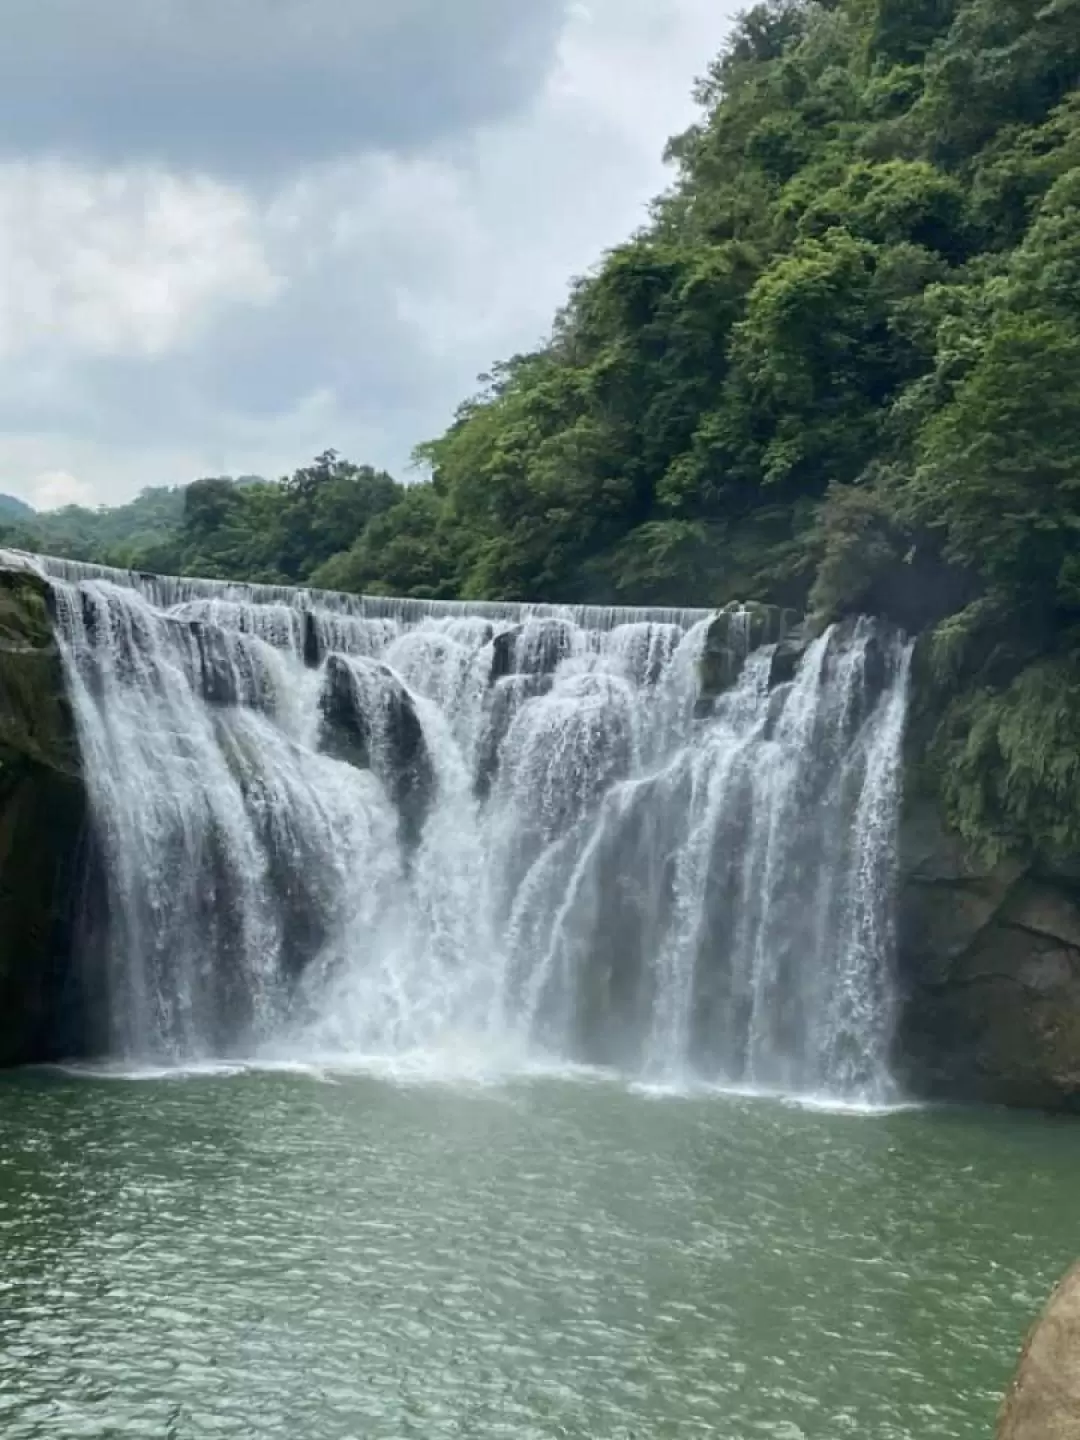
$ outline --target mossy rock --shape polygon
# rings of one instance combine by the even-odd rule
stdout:
[[[53,633],[51,615],[53,600],[49,582],[27,570],[1,569],[0,574],[0,763],[22,757],[71,778],[80,775],[80,765],[75,726],[66,687],[61,658]]]

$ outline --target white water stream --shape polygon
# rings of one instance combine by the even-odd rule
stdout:
[[[866,620],[813,641],[789,683],[772,686],[773,648],[750,651],[735,682],[701,716],[699,667],[711,618],[705,612],[573,610],[360,599],[129,575],[60,561],[36,561],[50,577],[107,887],[105,913],[87,953],[108,986],[109,1053],[141,1062],[241,1055],[391,1056],[497,1053],[510,1065],[537,1058],[615,1066],[661,1085],[689,1078],[874,1101],[888,1099],[894,852],[909,650]]]

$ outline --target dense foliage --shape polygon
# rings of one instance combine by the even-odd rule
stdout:
[[[1080,848],[1080,230],[1080,0],[767,0],[742,16],[727,47],[699,85],[700,121],[669,144],[676,177],[644,228],[575,286],[544,347],[497,366],[443,436],[419,449],[431,478],[410,488],[328,456],[280,485],[201,481],[186,492],[178,520],[93,541],[94,554],[148,566],[430,596],[706,603],[747,595],[810,607],[820,621],[871,608],[926,636],[919,660],[935,723],[920,733],[956,823],[988,850]],[[135,506],[178,506],[177,492],[148,492]]]
[[[285,584],[300,584],[367,529],[374,518],[396,503],[404,492],[387,474],[342,460],[329,451],[289,477],[272,483],[256,476],[203,478],[185,487],[146,489],[130,504],[94,510],[73,506],[38,515],[0,516],[0,536],[6,545],[144,571]]]

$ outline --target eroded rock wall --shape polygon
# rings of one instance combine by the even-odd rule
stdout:
[[[28,570],[0,569],[0,1066],[48,1060],[84,1049],[90,1005],[74,965],[75,936],[92,897],[82,888],[90,856],[86,798],[81,779],[76,735],[50,616],[52,598],[48,583]]]
[[[992,866],[981,864],[940,823],[931,807],[923,803],[910,811],[902,834],[898,961],[903,997],[896,1063],[905,1082],[918,1093],[947,1098],[1080,1111],[1080,872],[1050,871],[1015,859]]]

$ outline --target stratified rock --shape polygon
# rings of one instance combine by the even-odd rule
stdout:
[[[1080,1264],[1067,1275],[1054,1292],[1043,1313],[1030,1332],[1020,1358],[1018,1369],[1002,1408],[996,1440],[1077,1440],[1080,1435]]]

